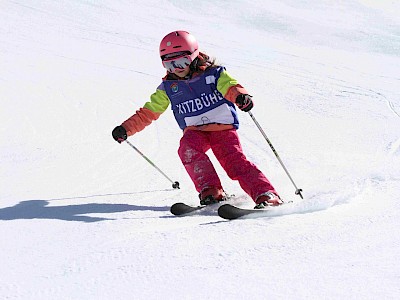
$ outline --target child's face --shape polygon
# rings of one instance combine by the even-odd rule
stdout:
[[[188,75],[190,71],[189,65],[188,67],[187,67],[184,69],[175,69],[173,73],[179,77],[183,78],[184,77]]]

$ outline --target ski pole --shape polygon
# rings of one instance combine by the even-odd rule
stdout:
[[[180,189],[179,182],[177,181],[173,181],[163,172],[146,156],[136,147],[131,143],[127,140],[125,140],[129,146],[130,146],[135,150],[149,163],[155,168],[166,178],[172,183],[172,187],[175,189]]]
[[[287,169],[283,163],[277,152],[269,139],[252,113],[249,110],[249,114],[265,139],[275,155],[281,165],[288,176],[290,180],[296,189],[295,194],[298,195],[303,199],[302,193],[302,189],[299,189],[296,185],[294,181],[290,175]]]

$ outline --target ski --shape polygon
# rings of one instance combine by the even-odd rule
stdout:
[[[230,195],[226,194],[225,194],[224,198],[216,203],[212,203],[207,205],[201,205],[195,206],[189,205],[185,203],[180,202],[176,203],[171,206],[170,211],[173,215],[178,216],[190,215],[191,214],[206,208],[210,209],[216,212],[216,208],[223,202],[230,200],[236,195],[232,194]]]
[[[207,207],[206,205],[200,206],[193,206],[180,202],[178,203],[176,203],[171,206],[170,211],[173,215],[177,216],[181,216],[189,214]]]
[[[258,217],[264,217],[270,215],[271,211],[267,208],[263,209],[246,209],[240,208],[229,204],[225,204],[221,206],[220,206],[218,210],[218,215],[222,218],[229,220],[232,220],[240,218],[245,216]]]

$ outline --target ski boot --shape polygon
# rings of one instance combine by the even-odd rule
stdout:
[[[225,193],[222,188],[208,187],[210,188],[204,188],[199,195],[200,203],[200,205],[208,205],[212,204],[217,203],[226,199]]]
[[[278,206],[284,203],[283,202],[276,194],[275,194],[271,192],[267,192],[257,197],[256,202],[256,207],[255,205],[254,209],[262,209],[268,206]]]

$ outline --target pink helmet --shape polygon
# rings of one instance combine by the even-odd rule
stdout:
[[[160,51],[160,57],[162,58],[166,55],[178,52],[186,52],[190,53],[191,60],[193,60],[199,55],[198,43],[193,35],[185,31],[175,31],[166,35],[162,40],[160,44],[159,53]]]

